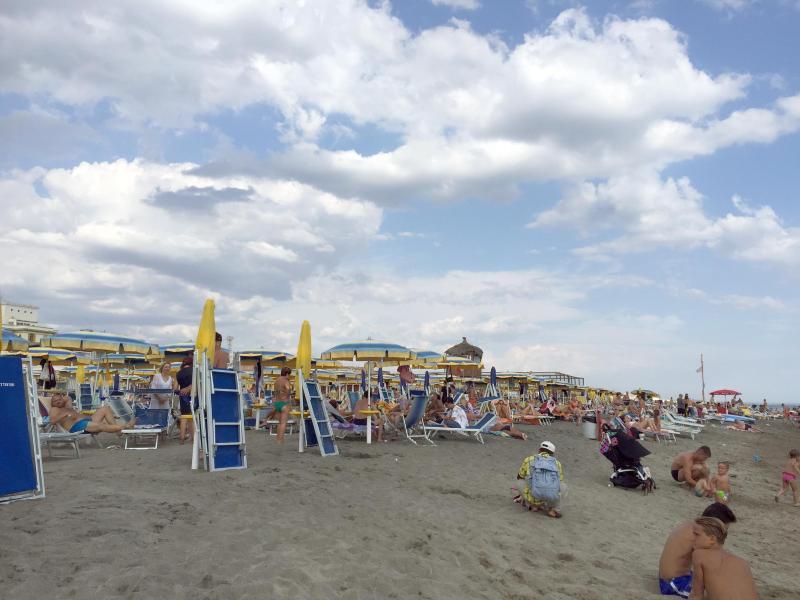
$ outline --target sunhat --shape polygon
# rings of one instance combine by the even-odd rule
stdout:
[[[555,453],[556,449],[554,444],[548,441],[543,441],[539,446],[540,449],[546,450],[552,453]]]

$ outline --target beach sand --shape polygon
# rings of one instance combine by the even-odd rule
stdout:
[[[313,598],[374,599],[527,598],[638,599],[657,596],[657,563],[665,538],[673,527],[700,514],[707,504],[673,482],[668,474],[671,456],[707,443],[716,459],[732,460],[734,496],[731,506],[741,521],[732,526],[726,547],[749,561],[762,598],[798,598],[797,559],[800,555],[800,512],[786,497],[779,506],[772,501],[789,448],[800,446],[800,431],[783,422],[771,422],[763,435],[711,426],[694,441],[682,439],[675,444],[644,443],[654,453],[643,461],[653,472],[659,488],[651,495],[607,487],[611,464],[598,453],[597,442],[583,438],[574,423],[557,423],[551,427],[525,427],[531,438],[527,443],[488,435],[484,446],[470,439],[437,439],[437,447],[414,446],[406,441],[368,445],[358,439],[340,441],[340,457],[321,458],[313,449],[299,455],[294,435],[282,446],[263,432],[248,432],[248,470],[211,473],[190,470],[190,448],[171,440],[155,451],[85,448],[81,459],[45,459],[46,499],[0,506],[0,575],[3,598]],[[526,511],[511,501],[510,485],[521,462],[543,438],[555,442],[569,488],[560,521]],[[104,445],[118,442],[114,436],[103,435]]]

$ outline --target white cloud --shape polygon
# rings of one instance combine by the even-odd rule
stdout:
[[[726,11],[741,11],[750,6],[754,5],[759,0],[699,0],[703,3],[717,10]]]
[[[296,182],[258,178],[200,178],[187,173],[196,165],[117,160],[109,163],[84,163],[71,169],[17,171],[0,180],[4,217],[0,227],[0,248],[5,264],[0,276],[0,289],[5,297],[59,302],[55,322],[77,326],[112,323],[173,323],[182,321],[185,300],[213,295],[225,298],[228,306],[258,298],[263,307],[269,304],[268,298],[290,298],[292,284],[321,270],[334,268],[340,261],[362,250],[381,226],[382,210],[357,198],[339,198]],[[129,321],[110,318],[129,314]]]
[[[543,31],[528,33],[520,44],[510,48],[494,35],[481,35],[459,20],[414,34],[391,14],[388,2],[375,7],[358,0],[293,4],[242,1],[234,4],[129,2],[114,4],[87,2],[77,14],[61,2],[38,7],[34,18],[21,5],[11,5],[0,25],[0,88],[87,109],[106,102],[121,122],[183,128],[197,126],[206,114],[264,103],[283,114],[282,135],[292,148],[285,156],[275,156],[256,170],[303,181],[341,196],[357,195],[392,203],[410,197],[460,198],[477,194],[507,200],[523,181],[613,176],[644,165],[657,167],[733,144],[772,140],[800,127],[799,96],[766,108],[745,108],[726,116],[722,111],[729,102],[743,98],[751,78],[746,74],[705,72],[692,64],[684,36],[665,21],[656,18],[591,20],[582,9],[566,9]],[[316,144],[321,133],[330,129],[338,141],[354,130],[342,117],[356,125],[371,124],[398,136],[398,148],[368,156],[352,150],[329,151]],[[231,159],[228,168],[241,173],[246,167]]]
[[[436,6],[446,6],[454,9],[473,10],[480,8],[480,2],[477,0],[431,0],[432,4]]]
[[[800,265],[800,228],[784,225],[770,206],[752,207],[736,195],[731,200],[736,212],[715,219],[707,215],[703,206],[703,196],[692,185],[688,178],[662,180],[656,171],[641,171],[596,184],[584,182],[566,193],[554,207],[539,214],[529,227],[546,227],[553,226],[577,228],[587,234],[600,231],[622,232],[621,236],[577,249],[577,253],[588,258],[603,258],[609,255],[650,251],[660,247],[690,249],[706,247],[732,258],[784,267],[794,273]]]

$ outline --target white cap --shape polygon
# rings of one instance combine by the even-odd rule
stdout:
[[[539,446],[540,449],[543,449],[548,451],[552,453],[555,453],[556,449],[554,444],[548,441],[543,441]]]

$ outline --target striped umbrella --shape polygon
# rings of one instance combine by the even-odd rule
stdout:
[[[23,338],[3,329],[2,332],[2,347],[0,347],[0,351],[14,352],[17,351],[23,351],[27,350],[29,346],[29,342]]]
[[[72,350],[91,351],[102,353],[124,353],[150,355],[160,355],[161,351],[158,346],[138,339],[102,332],[87,330],[60,333],[44,338],[41,343],[42,346]]]
[[[323,360],[387,361],[406,360],[413,360],[417,356],[411,349],[401,345],[368,339],[363,341],[349,342],[332,347],[320,355]]]

